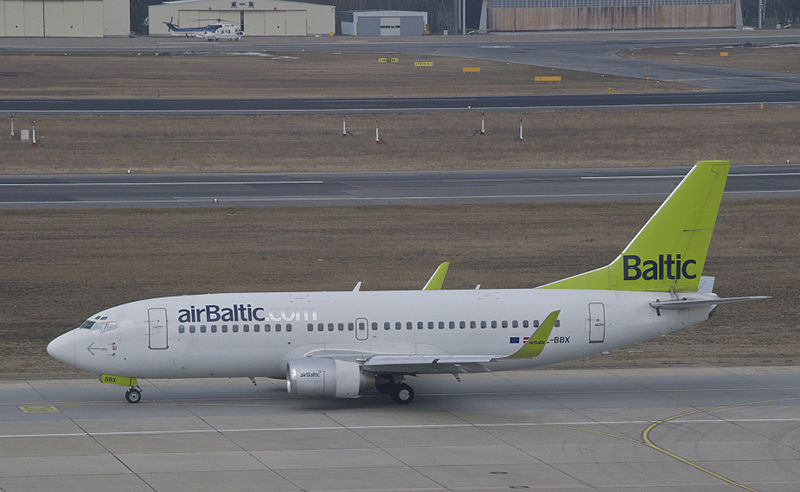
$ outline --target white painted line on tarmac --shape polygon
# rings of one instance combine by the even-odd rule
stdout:
[[[619,193],[607,194],[603,193],[587,194],[531,194],[424,196],[374,197],[340,196],[276,197],[221,197],[183,198],[148,200],[82,200],[38,201],[18,201],[0,202],[0,208],[7,206],[42,205],[139,205],[143,206],[209,203],[213,198],[217,198],[221,206],[228,205],[234,206],[243,203],[263,203],[286,202],[298,203],[307,202],[361,202],[373,202],[377,201],[392,202],[410,202],[434,200],[474,200],[511,199],[540,199],[579,198],[600,199],[617,197],[662,198],[668,194],[664,193]],[[724,192],[724,194],[745,194],[755,196],[762,194],[766,195],[780,193],[800,193],[800,189],[789,189],[787,190],[737,191]]]
[[[209,185],[275,185],[298,184],[324,184],[324,181],[320,180],[290,181],[290,180],[285,181],[191,181],[169,182],[80,182],[58,183],[40,183],[34,182],[12,183],[0,183],[0,187],[13,187],[30,186],[53,187],[82,186],[186,186]]]
[[[19,434],[0,434],[0,439],[21,438],[43,438],[89,436],[99,437],[104,436],[170,435],[182,434],[240,433],[269,432],[339,430],[411,430],[469,428],[535,427],[582,426],[635,425],[652,424],[658,420],[625,420],[621,421],[591,421],[492,423],[425,424],[373,425],[351,426],[319,426],[295,427],[228,428],[187,429],[177,430],[110,431],[104,432],[39,433]],[[668,424],[690,424],[703,423],[716,424],[739,423],[784,423],[800,422],[800,418],[748,419],[723,419],[686,419],[669,421]]]
[[[686,175],[643,175],[641,176],[581,176],[580,179],[585,180],[617,180],[640,179],[663,179],[682,178]],[[777,172],[773,173],[751,173],[729,174],[728,178],[743,177],[762,177],[785,176],[795,176],[800,175],[800,172]]]

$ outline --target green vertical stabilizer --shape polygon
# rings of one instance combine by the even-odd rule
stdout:
[[[550,289],[584,289],[638,291],[697,291],[729,169],[729,161],[703,161],[696,164],[618,257],[607,266],[548,284],[539,287]]]

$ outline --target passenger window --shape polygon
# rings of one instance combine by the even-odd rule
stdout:
[[[200,325],[200,333],[206,333],[207,330],[206,325]]]
[[[275,332],[280,332],[281,330],[281,324],[276,324],[275,327]]]
[[[291,323],[287,323],[287,325],[285,327],[285,331],[287,332],[291,332],[292,330],[292,325]]]
[[[335,327],[333,323],[328,323],[328,331],[334,331]]]
[[[228,326],[226,325],[221,325],[221,332],[223,333],[227,333],[228,331]]]
[[[215,325],[211,325],[211,333],[216,333],[217,331],[217,326]]]
[[[384,328],[385,330],[389,330],[390,328],[390,323],[388,322],[384,322]]]
[[[503,320],[501,323],[502,328],[507,328],[508,326],[508,322],[507,320]]]
[[[378,329],[378,323],[376,322],[372,322],[371,325],[371,327],[373,331]]]
[[[428,329],[433,329],[434,327],[434,322],[430,321],[428,323]]]
[[[196,332],[196,327],[194,325],[190,325],[189,328],[189,332],[193,334]]]
[[[406,323],[406,327],[408,330],[412,330],[413,328],[413,323],[409,321],[409,322]]]
[[[455,323],[454,321],[450,321],[448,327],[449,325],[449,329],[454,329],[455,327]]]
[[[459,324],[460,329],[465,329],[466,327],[466,322],[464,321],[460,321]]]
[[[324,323],[318,323],[317,326],[317,331],[321,332],[324,331]],[[276,331],[278,331],[277,328]]]
[[[533,323],[533,327],[539,327],[539,322],[538,320],[534,320]]]
[[[348,331],[354,331],[354,323],[350,322],[347,325]],[[376,329],[376,327],[373,327],[373,329]]]
[[[439,321],[438,324],[438,328],[440,329],[444,329],[445,325],[446,324],[442,321]]]
[[[179,333],[181,334],[185,333],[185,326],[183,325],[179,325],[178,330]]]
[[[238,333],[239,329],[239,326],[235,324],[233,325],[232,326],[232,332],[237,333]]]
[[[269,324],[265,324],[264,327],[264,332],[270,332],[271,330],[271,325]],[[312,327],[313,330],[313,325],[311,325]]]
[[[560,326],[560,320],[557,319],[555,322],[555,325],[553,326],[558,327]]]
[[[242,331],[246,333],[249,332],[249,325],[246,324],[242,326]]]
[[[470,321],[470,327],[471,329],[475,329],[477,325],[476,322],[477,321]]]
[[[523,320],[522,322],[522,326],[523,328],[527,328],[529,327],[529,323],[528,320]]]
[[[103,330],[107,332],[110,331],[115,330],[117,327],[117,322],[116,322],[111,321],[107,323],[105,329]]]
[[[402,328],[402,323],[400,322],[395,322],[395,329],[397,330],[401,330]]]
[[[417,329],[423,329],[424,327],[424,323],[422,321],[418,321],[417,324]]]
[[[343,331],[344,329],[344,324],[342,323],[338,323],[338,329],[339,331]]]
[[[517,328],[518,326],[518,322],[517,320],[513,320],[512,323],[512,328]]]
[[[255,324],[253,327],[253,331],[256,332],[260,332],[260,326],[259,324]]]
[[[482,329],[485,329],[487,326],[486,321],[481,321],[481,323],[480,324]]]
[[[491,328],[497,328],[497,321],[493,320],[492,322],[491,320]]]
[[[310,332],[314,330],[314,326],[313,323],[308,323],[307,326],[307,330]]]

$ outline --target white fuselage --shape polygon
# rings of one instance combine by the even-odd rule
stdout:
[[[591,355],[650,339],[707,319],[713,305],[657,312],[648,302],[669,299],[670,293],[590,290],[520,289],[512,290],[466,290],[208,294],[150,299],[112,307],[90,318],[109,327],[115,322],[116,329],[102,331],[102,326],[74,329],[53,341],[52,347],[60,347],[61,358],[79,368],[98,373],[153,378],[226,377],[285,377],[286,363],[316,350],[346,350],[380,354],[439,354],[460,355],[495,354],[501,357],[516,352],[551,310],[562,311],[541,356],[531,360],[500,360],[486,365],[490,370],[507,370],[543,365]]]

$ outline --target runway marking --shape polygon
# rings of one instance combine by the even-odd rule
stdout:
[[[201,181],[161,182],[87,182],[65,183],[37,183],[33,182],[21,183],[0,183],[0,187],[17,187],[26,186],[49,187],[80,186],[186,186],[209,185],[274,185],[297,184],[324,184],[324,181],[320,180],[290,181]]]
[[[691,461],[656,445],[649,437],[650,432],[655,428],[660,425],[667,422],[678,422],[677,419],[691,415],[717,410],[783,401],[799,400],[800,398],[782,398],[777,399],[758,401],[745,403],[726,405],[702,409],[686,412],[656,421],[643,430],[642,434],[642,443],[649,447],[667,455],[698,470],[708,474],[725,482],[730,484],[752,492],[758,492],[757,490],[723,476]]]
[[[57,407],[50,405],[19,405],[18,407],[22,413],[30,414],[31,413],[59,413],[60,411]]]
[[[188,434],[231,433],[276,432],[355,430],[367,431],[372,430],[416,430],[439,429],[472,428],[531,427],[543,427],[548,426],[563,427],[627,440],[641,444],[645,444],[639,440],[590,429],[583,429],[579,427],[618,425],[633,425],[650,424],[654,426],[665,421],[639,420],[627,421],[587,421],[565,422],[469,423],[443,424],[410,424],[388,425],[335,426],[284,427],[200,429],[134,431],[82,432],[27,434],[6,434],[0,435],[0,439],[21,438],[35,438],[95,436],[173,435]],[[733,422],[740,423],[787,422],[800,422],[800,418],[779,418],[777,419],[696,419],[674,420],[670,422],[687,424],[696,423],[717,423],[721,424]],[[728,407],[715,408],[689,412],[690,414]]]
[[[217,197],[221,204],[233,206],[243,203],[274,202],[324,202],[347,201],[360,202],[380,201],[391,202],[405,201],[409,202],[431,200],[460,200],[525,199],[580,198],[589,198],[598,199],[619,197],[640,198],[646,199],[664,197],[668,192],[658,193],[597,193],[575,194],[530,194],[423,196],[375,197],[343,196],[317,196],[297,197],[293,196],[275,197],[254,197],[250,198],[236,197]],[[151,205],[162,204],[169,205],[199,203],[208,203],[213,199],[209,196],[200,198],[183,198],[144,200],[64,200],[42,201],[14,201],[0,202],[0,206],[43,205],[75,205],[79,209],[83,205]],[[724,195],[742,194],[755,195],[766,194],[800,193],[800,189],[725,191]]]
[[[585,180],[611,180],[644,179],[665,179],[682,178],[686,175],[644,175],[642,176],[581,176],[580,179]],[[740,177],[757,177],[790,176],[796,176],[800,175],[800,172],[790,172],[784,173],[778,172],[776,173],[752,173],[730,174],[728,176],[729,178]]]

